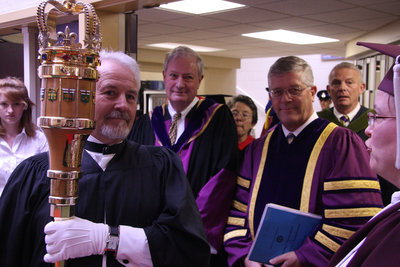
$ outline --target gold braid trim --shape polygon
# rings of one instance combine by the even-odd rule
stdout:
[[[306,172],[304,178],[302,192],[300,207],[300,211],[309,212],[309,204],[311,192],[312,183],[315,169],[320,153],[327,139],[331,133],[337,126],[333,123],[329,123],[320,135],[314,146],[312,151],[307,165]]]
[[[233,200],[233,207],[242,212],[246,213],[247,211],[247,205],[244,204],[236,200]]]
[[[351,237],[354,233],[356,231],[353,231],[337,227],[325,224],[323,224],[322,227],[323,230],[331,234],[332,235],[343,238],[347,239]]]
[[[380,190],[380,185],[378,181],[368,180],[348,180],[344,181],[337,181],[325,182],[324,185],[324,191],[336,190],[351,189],[375,189]]]
[[[254,214],[255,204],[257,197],[260,185],[262,178],[264,168],[267,156],[269,143],[274,130],[273,130],[268,133],[268,134],[265,140],[264,146],[262,152],[261,160],[260,161],[258,170],[251,197],[249,211],[249,227],[252,238],[254,241]]]
[[[210,123],[218,109],[222,107],[224,105],[222,104],[221,104],[217,106],[213,111],[209,119],[208,120],[199,132],[195,135],[190,138],[187,142],[187,144],[188,144],[194,140],[204,132]]]
[[[233,238],[238,237],[242,237],[246,235],[247,233],[247,229],[239,229],[241,230],[236,230],[229,232],[224,235],[224,242],[225,242],[230,239]]]
[[[228,217],[227,224],[232,225],[240,226],[244,227],[245,223],[245,219],[244,218],[234,217]]]
[[[250,185],[250,181],[245,179],[238,176],[237,179],[237,184],[248,189],[249,189]]]
[[[335,252],[339,249],[340,245],[319,231],[318,231],[314,238],[316,240],[334,252]]]
[[[378,213],[381,209],[382,208],[375,208],[370,207],[372,208],[357,208],[337,209],[328,209],[324,210],[325,218],[342,218],[363,217],[371,217]]]

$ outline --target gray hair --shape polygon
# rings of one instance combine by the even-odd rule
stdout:
[[[285,57],[280,57],[270,68],[268,75],[268,82],[270,85],[270,80],[272,76],[279,75],[283,75],[287,73],[297,71],[302,72],[301,79],[304,84],[308,86],[314,86],[314,79],[312,70],[309,64],[304,60],[298,57],[294,56],[289,56]]]
[[[135,78],[137,85],[138,91],[140,88],[140,69],[135,59],[134,59],[128,55],[120,51],[112,51],[102,50],[100,53],[100,61],[105,60],[111,60],[119,63],[125,66],[130,69]]]
[[[335,71],[341,69],[351,69],[356,71],[359,75],[359,79],[360,83],[363,83],[363,76],[361,71],[360,68],[353,64],[349,62],[344,62],[337,64],[331,71],[329,75],[329,83],[332,81],[333,77]]]
[[[204,64],[202,59],[197,52],[196,52],[190,48],[185,46],[179,46],[167,53],[164,62],[164,72],[166,72],[170,61],[177,58],[184,57],[188,58],[191,57],[195,57],[197,61],[198,73],[199,79],[203,74],[204,68]]]

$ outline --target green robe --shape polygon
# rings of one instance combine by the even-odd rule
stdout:
[[[375,113],[375,111],[371,109],[369,109],[363,106],[362,105],[360,109],[357,113],[355,117],[351,120],[349,124],[346,128],[348,128],[352,130],[358,134],[364,141],[369,138],[365,135],[365,130],[368,126],[368,113],[371,112]],[[325,109],[319,112],[317,112],[318,116],[334,123],[340,126],[344,127],[343,125],[335,115],[333,111],[334,108],[328,108],[330,109]]]

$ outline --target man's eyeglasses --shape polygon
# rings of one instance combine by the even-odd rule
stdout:
[[[236,110],[232,110],[232,114],[234,118],[238,118],[240,114],[240,116],[241,116],[243,120],[247,120],[251,118],[251,114],[250,114],[246,112],[244,112],[242,113]]]
[[[297,87],[291,87],[286,89],[278,88],[271,89],[267,87],[266,90],[270,93],[271,97],[276,98],[278,98],[282,96],[285,91],[292,97],[301,95],[304,90],[310,87],[311,86],[308,86],[303,88]]]
[[[371,112],[370,112],[367,114],[368,118],[368,125],[371,127],[373,127],[375,123],[376,119],[381,119],[396,118],[395,116],[382,116],[375,114]]]

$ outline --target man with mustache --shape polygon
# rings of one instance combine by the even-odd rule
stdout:
[[[348,128],[357,133],[365,142],[368,138],[364,131],[368,126],[368,113],[371,112],[375,113],[375,111],[359,104],[359,100],[360,96],[365,90],[366,85],[363,81],[363,77],[359,68],[353,64],[348,62],[342,62],[335,66],[331,71],[329,75],[329,84],[327,88],[328,93],[331,97],[334,105],[335,106],[329,109],[325,109],[317,113],[319,117],[324,118],[340,126]],[[396,187],[384,179],[379,177],[381,187],[383,202],[386,205],[391,202],[391,196],[397,189]]]
[[[96,126],[86,142],[81,168],[82,176],[79,180],[79,200],[76,206],[76,216],[69,220],[51,222],[49,201],[49,180],[46,176],[48,165],[48,154],[42,154],[29,158],[19,165],[11,176],[0,201],[0,266],[52,266],[50,263],[66,260],[68,266],[207,266],[210,252],[198,210],[188,183],[179,157],[167,149],[158,147],[148,147],[125,140],[132,126],[135,116],[140,79],[138,65],[132,58],[120,52],[100,52],[101,65],[98,69],[100,77],[96,85],[95,116]]]
[[[382,208],[382,203],[377,178],[368,165],[369,158],[363,142],[353,131],[343,128],[318,117],[313,108],[313,104],[317,89],[315,85],[311,67],[303,59],[293,56],[279,58],[271,67],[268,74],[269,95],[274,109],[281,123],[270,129],[265,136],[255,140],[247,147],[238,177],[238,182],[224,237],[224,243],[230,266],[260,267],[265,265],[249,260],[247,256],[258,229],[264,208],[267,203],[273,203],[322,216],[322,222],[298,249],[280,255],[270,260],[270,264],[288,267],[311,266],[326,266],[331,256],[349,236]],[[265,244],[266,250],[271,244]]]

